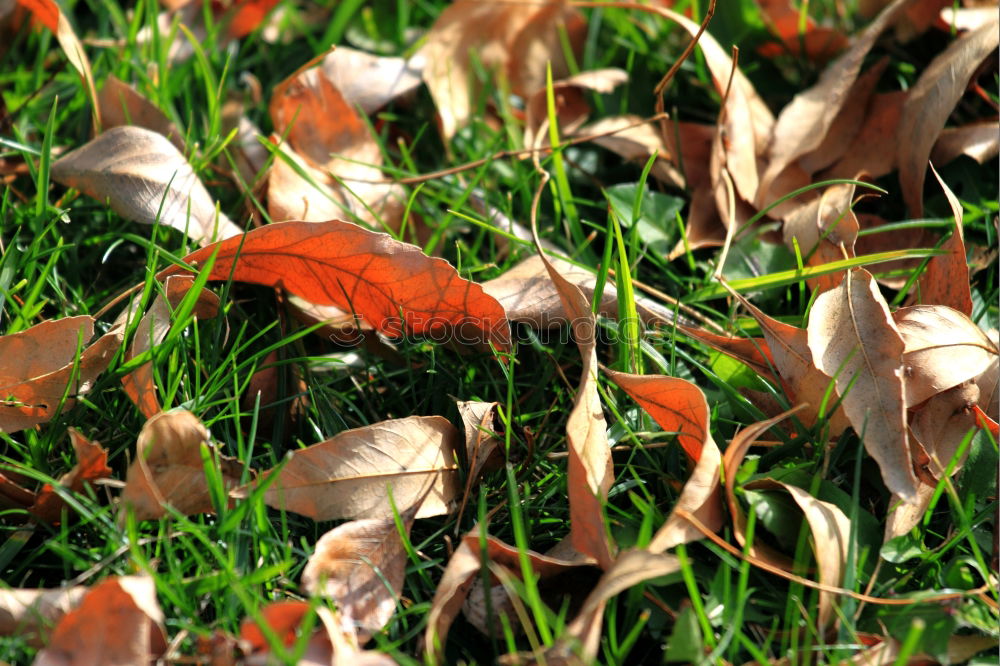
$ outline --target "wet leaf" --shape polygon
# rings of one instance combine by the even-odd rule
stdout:
[[[89,589],[75,609],[65,614],[59,621],[46,648],[38,653],[34,666],[81,666],[97,664],[144,664],[156,659],[166,651],[166,638],[163,626],[164,617],[156,599],[156,588],[152,578],[135,576],[122,576],[107,579]]]
[[[68,408],[74,404],[74,396],[86,393],[100,374],[107,368],[121,342],[121,330],[115,329],[87,345],[94,332],[94,319],[84,315],[47,321],[20,332],[0,337],[0,431],[11,433],[51,420],[64,396],[68,396],[63,407]]]
[[[911,139],[897,143],[897,156],[900,184],[904,200],[912,216],[919,219],[923,214],[923,187],[928,160],[933,146],[955,106],[965,91],[970,79],[982,62],[996,50],[1000,36],[995,20],[956,40],[930,63],[910,90],[899,121],[898,136]]]
[[[62,157],[52,164],[52,178],[66,186],[75,188],[101,201],[107,200],[114,211],[128,219],[147,224],[162,224],[186,233],[191,239],[204,245],[214,240],[238,235],[243,232],[221,212],[217,213],[215,204],[186,159],[169,140],[157,133],[138,126],[122,126],[109,129],[88,143]]]
[[[234,280],[283,288],[313,303],[336,306],[354,312],[382,333],[397,337],[405,332],[441,339],[451,334],[462,341],[493,343],[501,351],[509,346],[509,327],[502,307],[477,284],[465,280],[444,260],[426,256],[417,248],[337,219],[321,223],[289,222],[268,225],[195,252],[185,258],[187,263],[201,263],[218,252],[209,275],[210,280]]]
[[[210,444],[211,435],[197,417],[185,410],[158,413],[147,421],[138,437],[135,457],[127,472],[125,488],[121,497],[122,504],[134,511],[137,520],[154,519],[168,515],[167,505],[185,516],[214,511],[203,460],[203,450],[209,455],[213,448]],[[232,488],[239,484],[243,465],[233,458],[217,455],[219,473],[226,488]]]
[[[912,458],[906,429],[903,384],[903,360],[904,342],[871,275],[863,269],[853,269],[847,273],[843,282],[836,288],[821,294],[816,300],[809,316],[808,344],[817,368],[834,379],[845,412],[864,443],[866,449],[879,465],[883,479],[890,490],[909,500],[916,494],[917,482],[912,469]]]
[[[445,418],[435,416],[415,417],[391,420],[343,432],[332,438],[289,454],[289,461],[279,468],[265,473],[265,478],[273,474],[278,476],[265,492],[265,502],[276,508],[292,511],[319,521],[338,519],[384,518],[393,515],[388,495],[390,488],[397,507],[411,506],[418,498],[429,492],[415,517],[421,518],[449,513],[459,490],[458,468],[455,462],[455,449],[458,443],[458,432]],[[241,497],[247,492],[244,488],[236,493]]]

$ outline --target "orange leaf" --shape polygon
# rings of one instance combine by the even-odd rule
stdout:
[[[396,337],[406,332],[434,337],[456,335],[460,341],[491,342],[500,350],[509,349],[509,328],[502,306],[476,283],[465,280],[444,260],[426,256],[418,248],[340,220],[321,223],[289,222],[268,225],[206,247],[187,256],[185,262],[197,264],[218,253],[209,275],[211,280],[234,280],[283,288],[311,302],[353,311],[381,332]],[[184,269],[172,268],[164,273],[177,273]]]
[[[935,256],[930,259],[924,272],[918,281],[920,302],[948,306],[967,316],[971,316],[973,307],[970,285],[970,275],[964,240],[962,204],[931,164],[931,170],[945,194],[954,218],[954,229],[952,235],[940,246],[947,254]]]
[[[69,428],[69,435],[79,463],[59,480],[59,485],[79,494],[84,488],[84,483],[110,477],[113,471],[107,465],[107,451],[99,443],[85,439],[75,428]],[[59,521],[61,512],[66,503],[50,484],[45,484],[29,511],[38,519],[55,524]]]

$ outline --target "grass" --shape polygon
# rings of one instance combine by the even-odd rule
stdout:
[[[524,328],[506,367],[487,354],[464,354],[420,339],[400,342],[398,360],[359,349],[360,366],[345,362],[356,350],[335,346],[286,315],[268,289],[229,284],[219,287],[224,309],[215,320],[178,316],[162,345],[128,362],[121,353],[87,395],[48,424],[11,435],[0,434],[0,466],[49,483],[75,464],[65,434],[71,426],[106,446],[117,478],[123,478],[144,420],[121,390],[121,376],[152,359],[164,408],[185,407],[203,419],[226,455],[236,456],[249,472],[278,465],[287,451],[387,418],[438,413],[458,423],[454,399],[500,401],[510,464],[478,484],[460,525],[454,515],[416,522],[402,603],[373,646],[405,664],[422,662],[420,640],[431,599],[455,539],[505,500],[509,504],[488,524],[491,535],[542,552],[567,534],[566,463],[564,423],[573,401],[578,355],[575,346],[550,342]],[[11,334],[46,319],[96,312],[119,292],[141,281],[146,304],[157,293],[153,274],[193,249],[183,235],[166,228],[137,226],[98,202],[49,182],[55,151],[79,146],[89,139],[90,111],[81,86],[47,31],[22,30],[2,55],[0,86],[8,110],[0,137],[3,159],[24,160],[29,172],[8,180],[0,202],[0,331]],[[198,640],[218,630],[234,634],[269,601],[298,596],[298,579],[314,544],[331,526],[265,507],[260,492],[227,507],[220,479],[214,478],[217,514],[119,524],[110,486],[64,495],[72,510],[60,526],[26,525],[23,511],[0,512],[0,572],[10,588],[92,584],[107,576],[142,572],[153,577],[177,654],[194,655]],[[608,605],[599,660],[619,664],[671,661],[728,663],[789,658],[792,663],[833,663],[855,654],[867,634],[889,632],[911,652],[941,656],[948,637],[959,632],[997,636],[996,596],[886,608],[843,599],[839,635],[832,644],[815,635],[816,592],[753,567],[708,540],[679,548],[682,573],[622,594]],[[328,22],[306,20],[299,2],[281,5],[303,35],[287,44],[264,42],[258,32],[222,48],[213,29],[184,64],[167,65],[168,41],[136,39],[160,11],[155,1],[138,2],[132,14],[112,0],[66,2],[80,35],[123,40],[117,47],[88,47],[98,85],[111,74],[133,83],[185,130],[186,153],[224,212],[240,222],[262,210],[217,173],[231,155],[220,102],[231,95],[246,100],[248,116],[268,132],[267,92],[296,68],[331,45],[346,43],[392,55],[413,53],[412,30],[427,28],[444,6],[439,0],[329,3]],[[822,423],[811,431],[797,425],[801,436],[747,459],[738,481],[769,475],[808,489],[851,515],[857,531],[846,585],[879,597],[978,587],[995,569],[997,443],[981,432],[967,442],[970,458],[961,474],[941,485],[931,509],[911,534],[880,544],[889,500],[876,468],[850,431],[831,450],[819,445]],[[680,300],[726,328],[741,324],[713,278],[717,251],[694,251],[668,264],[639,219],[657,223],[658,240],[676,241],[684,210],[661,222],[662,196],[685,197],[651,182],[647,170],[589,144],[556,150],[542,165],[556,176],[540,208],[542,234],[603,276],[613,267],[621,294],[636,279]],[[477,196],[515,220],[527,221],[538,178],[528,160],[504,159],[411,187],[408,210],[431,229],[425,250],[439,253],[477,281],[496,277],[533,251],[490,230],[469,200]],[[602,384],[611,443],[631,445],[614,455],[616,479],[606,510],[618,545],[644,545],[672,507],[689,470],[677,446],[647,446],[665,438],[621,391]],[[741,427],[764,417],[740,390],[753,388],[787,404],[781,390],[671,328],[640,333],[602,318],[601,327],[620,344],[602,345],[601,360],[696,382],[708,395],[714,439],[723,447]],[[579,68],[624,67],[631,79],[615,93],[592,101],[604,114],[651,111],[653,86],[687,44],[684,32],[651,16],[609,9],[588,11],[590,27]],[[380,141],[395,176],[419,175],[520,148],[519,133],[475,120],[445,149],[433,124],[434,106],[424,89],[409,109],[391,106],[377,115]],[[752,235],[739,239],[722,274],[772,316],[801,325],[811,301],[797,257]],[[712,30],[724,45],[739,40],[742,68],[775,109],[817,78],[818,68],[791,58],[769,62],[752,54],[766,33],[750,0],[721,2]],[[965,206],[968,245],[996,247],[997,168],[962,158],[940,170]],[[775,493],[748,491],[749,532],[793,555],[804,577],[814,574],[810,538],[793,506]],[[714,121],[719,102],[700,55],[684,64],[668,92],[667,108],[681,120]],[[510,631],[485,640],[460,618],[447,643],[447,662],[490,663],[508,650],[533,647]],[[884,85],[911,85],[946,38],[931,33],[910,45],[874,52],[892,57]],[[529,641],[551,645],[573,616],[563,600],[547,607],[530,576],[522,589],[525,609],[538,630]],[[998,280],[995,262],[974,277],[977,320],[984,328],[997,327]],[[859,206],[891,220],[907,220],[894,175],[878,181],[886,193]],[[271,397],[247,400],[247,386],[275,351],[278,382]],[[928,186],[927,220],[904,222],[938,231],[949,209],[942,195]],[[0,638],[0,661],[27,663],[35,650],[16,636]],[[981,99],[959,106],[956,123],[995,113]],[[609,213],[607,192],[629,186],[633,199]],[[258,79],[265,98],[256,100],[242,77],[247,72]],[[991,103],[997,102],[996,77],[988,78]],[[833,15],[833,3],[819,2],[817,12]]]

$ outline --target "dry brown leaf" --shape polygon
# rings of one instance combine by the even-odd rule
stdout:
[[[752,202],[757,199],[760,182],[757,165],[757,158],[764,154],[774,125],[774,118],[749,81],[738,68],[734,68],[731,54],[722,48],[708,32],[704,32],[698,41],[718,93],[723,96],[728,91],[722,112],[723,122],[719,129],[725,146],[725,165],[732,178],[736,191],[745,201]],[[700,24],[680,14],[664,9],[663,13],[678,23],[693,37],[699,32]]]
[[[539,329],[544,329],[564,325],[573,318],[567,316],[558,292],[549,278],[541,258],[537,255],[532,255],[498,277],[483,283],[483,290],[502,304],[509,320],[528,323]],[[587,298],[592,298],[597,278],[589,270],[550,255],[548,260],[564,278],[578,287]],[[636,310],[643,322],[669,322],[673,320],[673,314],[668,308],[640,295],[636,297]],[[605,286],[599,311],[604,316],[615,318],[619,315],[617,289],[609,281]]]
[[[395,57],[381,57],[347,47],[339,46],[323,58],[321,66],[324,75],[341,94],[347,103],[360,109],[365,114],[373,113],[390,102],[413,91],[422,84],[421,73],[423,65],[419,58],[406,59]]]
[[[390,666],[395,663],[387,655],[359,649],[357,639],[352,630],[346,627],[338,614],[321,605],[314,610],[320,622],[309,638],[304,652],[295,663],[299,666]],[[301,623],[310,611],[310,604],[302,601],[277,601],[269,604],[260,610],[259,616],[286,649],[298,644]],[[269,666],[276,663],[276,657],[272,652],[271,646],[259,624],[251,618],[246,618],[241,625],[240,643],[250,654],[240,663],[244,666]]]
[[[815,177],[823,180],[837,178],[856,178],[862,175],[872,179],[889,174],[896,168],[897,130],[903,105],[909,93],[905,90],[887,93],[878,93],[872,96],[865,114],[865,122],[838,162]]]
[[[113,474],[107,463],[107,451],[97,442],[86,439],[75,428],[69,428],[69,434],[78,463],[58,480],[59,485],[77,494],[84,490],[84,484],[101,479],[108,478]],[[39,492],[37,498],[28,510],[36,518],[52,524],[59,524],[62,511],[66,503],[50,484],[45,484]]]
[[[883,31],[894,23],[913,0],[896,0],[863,30],[851,47],[826,68],[815,85],[795,97],[780,113],[773,128],[768,165],[761,179],[756,205],[762,207],[791,190],[775,187],[779,175],[798,158],[813,151],[821,145],[839,113],[847,102],[865,57]]]
[[[916,497],[909,501],[894,493],[891,494],[889,505],[889,512],[884,531],[884,541],[886,542],[901,535],[909,533],[921,520],[925,514],[935,490],[933,486],[921,483],[918,487]]]
[[[155,519],[170,514],[165,505],[170,505],[176,512],[187,515],[214,511],[202,457],[203,446],[211,450],[209,432],[196,416],[185,410],[157,413],[145,423],[138,437],[136,455],[127,472],[126,484],[121,497],[122,504],[134,511],[137,520]],[[236,459],[218,455],[218,471],[226,488],[234,488],[240,481],[242,466]]]
[[[987,1],[978,6],[955,7],[950,3],[940,9],[940,17],[943,22],[959,31],[968,31],[977,29],[983,25],[995,21],[996,13],[993,6]]]
[[[906,405],[908,409],[916,406],[933,396],[983,374],[998,357],[998,350],[988,336],[965,315],[949,307],[928,305],[899,308],[892,316],[904,342],[903,361],[905,365]]]
[[[182,153],[186,150],[182,133],[168,117],[148,99],[139,93],[131,86],[111,74],[105,82],[97,98],[104,128],[109,129],[113,127],[133,125],[146,128],[167,138]]]
[[[930,158],[931,162],[940,166],[946,164],[963,155],[967,156],[981,164],[997,156],[1000,151],[1000,125],[995,121],[988,122],[978,122],[942,130],[937,139],[931,152]]]
[[[847,95],[851,102],[843,106],[829,127],[821,143],[816,148],[798,158],[798,165],[809,174],[815,173],[836,163],[847,152],[852,140],[862,128],[864,123],[868,118],[867,108],[880,78],[888,65],[889,59],[885,56],[856,79]]]
[[[852,210],[855,188],[854,184],[838,184],[826,188],[821,195],[801,205],[784,218],[783,235],[785,244],[795,253],[797,247],[809,266],[817,266],[830,262],[854,257],[854,248],[859,229],[859,223]],[[826,291],[837,286],[843,277],[843,271],[806,280],[812,290]]]
[[[464,536],[450,559],[440,580],[431,604],[424,636],[426,656],[432,663],[441,663],[444,645],[451,625],[460,611],[475,583],[483,562],[481,555],[481,534],[477,527]],[[554,576],[580,567],[591,566],[594,561],[578,560],[568,560],[527,551],[527,555],[533,572],[541,579]],[[500,565],[517,575],[521,573],[520,551],[488,535],[483,535],[487,562]],[[574,555],[579,553],[570,547]]]
[[[855,245],[855,253],[860,256],[894,250],[934,247],[936,239],[926,226],[903,229],[894,229],[890,232],[869,233],[858,236]],[[919,258],[910,258],[881,263],[877,267],[879,271],[886,271],[877,276],[879,283],[893,289],[899,290],[907,283],[912,272],[922,265],[923,260]],[[860,213],[856,215],[861,231],[874,229],[889,223],[884,219],[874,214]],[[884,274],[897,271],[907,271],[901,275],[891,276]]]
[[[696,464],[691,476],[685,484],[676,506],[692,514],[709,529],[719,530],[723,522],[719,475],[721,455],[709,431],[709,410],[704,394],[697,386],[683,379],[659,375],[640,376],[608,370],[606,374],[653,417],[664,431],[677,433],[678,441],[689,457]],[[687,521],[672,513],[653,537],[648,547],[651,552],[660,553],[679,544],[701,539],[704,535]]]
[[[808,345],[817,368],[834,380],[845,412],[869,453],[877,462],[888,489],[907,499],[915,496],[918,483],[912,468],[912,457],[906,429],[902,355],[904,350],[904,342],[874,279],[865,269],[853,269],[847,273],[843,282],[836,288],[821,294],[816,300],[809,316]]]
[[[290,222],[271,224],[248,232],[245,236],[221,242],[190,254],[184,259],[189,264],[203,262],[219,250],[208,279],[241,281],[283,288],[314,303],[349,309],[382,333],[393,336],[409,333],[447,339],[493,344],[499,350],[509,349],[509,327],[502,306],[476,283],[465,280],[444,260],[428,257],[418,248],[340,220],[331,220],[323,223]],[[182,269],[174,268],[169,271],[178,274]]]
[[[920,301],[924,303],[949,306],[968,316],[972,314],[972,301],[970,283],[970,274],[964,240],[963,221],[963,206],[931,164],[932,172],[945,193],[954,219],[954,229],[952,235],[940,246],[947,254],[931,257],[924,272],[920,277],[918,283]]]
[[[194,283],[194,278],[187,276],[168,276],[163,285],[163,293],[157,296],[137,327],[132,342],[126,355],[126,360],[130,360],[139,355],[150,350],[163,341],[169,331],[172,321],[172,312],[181,302]],[[123,388],[128,396],[147,419],[162,411],[156,393],[152,361],[144,364],[129,374],[122,377]],[[202,289],[198,295],[193,313],[199,318],[212,318],[217,315],[220,302],[218,296],[212,292]]]
[[[699,328],[678,324],[677,328],[690,337],[739,361],[750,368],[759,376],[776,384],[781,383],[774,373],[775,365],[766,341],[762,338],[744,338],[716,334]]]
[[[388,494],[390,488],[396,506],[407,507],[428,492],[416,516],[420,518],[448,513],[459,490],[458,468],[454,458],[459,434],[446,419],[437,416],[413,417],[390,420],[343,432],[332,438],[311,446],[293,451],[285,464],[264,474],[265,478],[275,474],[279,477],[266,489],[265,500],[268,505],[305,515],[318,521],[340,519],[382,518],[393,516]],[[239,489],[236,496],[243,496],[247,490]]]
[[[485,3],[474,0],[458,0],[440,13],[427,35],[425,44],[420,54],[426,64],[423,70],[423,78],[438,109],[443,137],[447,141],[467,123],[474,110],[472,101],[479,86],[473,80],[472,53],[487,70],[503,70],[519,94],[523,96],[534,92],[544,80],[546,63],[551,60],[554,79],[564,78],[569,73],[562,56],[563,50],[558,38],[561,25],[578,33],[579,15],[561,0],[539,3]],[[523,86],[534,86],[524,91]]]
[[[63,616],[53,631],[48,646],[37,654],[34,666],[92,666],[96,664],[145,664],[156,659],[166,651],[166,637],[163,626],[164,616],[157,602],[155,583],[151,577],[122,576],[107,579],[89,589],[76,608]]]
[[[817,561],[819,582],[825,585],[839,587],[842,582],[849,553],[851,534],[851,524],[849,519],[836,505],[816,499],[804,490],[796,486],[768,479],[760,479],[744,486],[749,489],[782,489],[790,494],[803,513],[809,526],[812,536],[812,546]],[[826,628],[834,619],[833,604],[836,599],[836,593],[820,590],[817,622],[820,628]]]
[[[784,387],[795,402],[804,402],[808,404],[800,414],[800,418],[806,426],[814,425],[831,381],[814,363],[814,356],[809,347],[807,331],[781,322],[768,316],[740,295],[734,295],[758,323]],[[829,407],[833,404],[835,396],[830,396],[825,414],[829,420],[830,436],[835,437],[852,425],[840,406],[830,414]]]
[[[222,213],[216,211],[215,204],[186,159],[168,139],[143,127],[122,126],[109,129],[88,143],[62,157],[52,164],[52,178],[66,186],[75,188],[101,201],[107,200],[115,211],[127,219],[147,224],[158,223],[184,232],[193,240],[204,245],[212,241],[239,235],[243,232]]]
[[[69,409],[74,403],[73,397],[87,392],[97,377],[107,368],[121,342],[122,330],[114,329],[87,346],[94,330],[94,319],[84,315],[47,321],[15,334],[0,337],[0,432],[12,433],[51,420],[55,415],[63,396],[68,396],[63,406]],[[78,348],[82,350],[77,359]]]
[[[971,380],[933,396],[914,412],[910,425],[910,432],[926,452],[929,459],[929,471],[934,478],[941,478],[954,457],[965,436],[971,431],[977,428],[977,420],[972,408],[980,401],[980,388]],[[956,461],[952,471],[953,474],[960,470],[964,463],[964,456]]]
[[[607,68],[598,70],[587,71],[565,79],[553,82],[552,87],[556,117],[560,135],[575,135],[586,120],[590,112],[586,91],[608,94],[628,80],[628,74],[623,70],[615,68]],[[547,90],[544,85],[527,99],[525,113],[526,123],[524,141],[525,146],[533,148],[536,144],[536,135],[548,119],[547,104]],[[546,130],[539,145],[548,145],[548,134]]]
[[[403,584],[408,555],[394,519],[390,518],[356,520],[345,523],[324,534],[317,543],[302,573],[302,588],[308,594],[326,597],[334,601],[346,624],[359,633],[358,643],[364,644],[387,624],[395,612]],[[399,514],[408,538],[418,506],[413,506]]]
[[[498,469],[503,465],[504,453],[500,446],[504,443],[496,431],[498,402],[458,401],[456,405],[464,426],[466,460],[466,481],[456,523],[461,525],[461,519],[473,488],[484,472]]]
[[[0,589],[0,636],[17,636],[32,646],[40,646],[45,644],[50,631],[66,613],[77,607],[88,590],[82,586],[54,589]]]
[[[574,548],[584,555],[596,559],[602,568],[607,569],[613,560],[603,508],[614,477],[610,445],[607,438],[607,428],[597,388],[596,321],[589,302],[578,287],[570,281],[547,259],[540,245],[537,250],[557,291],[582,358],[581,376],[573,406],[568,418],[566,428],[569,453],[567,479],[570,514],[570,540]]]
[[[997,25],[1000,16],[995,16],[993,21],[957,39],[931,62],[911,89],[902,110],[898,128],[897,157],[900,184],[904,200],[912,216],[917,219],[923,215],[923,187],[928,160],[933,146],[955,106],[965,91],[970,79],[982,62],[994,52],[1000,42],[1000,32]]]
[[[786,53],[797,57],[803,55],[814,61],[824,62],[847,46],[847,38],[837,30],[817,26],[811,17],[806,16],[804,21],[799,9],[786,0],[759,0],[758,4],[762,10],[764,21],[775,35],[781,39],[780,43],[767,43],[758,48],[758,53],[765,57],[775,57]]]
[[[684,176],[669,162],[671,155],[659,132],[653,124],[646,122],[639,116],[625,115],[604,118],[577,130],[576,137],[593,136],[594,143],[611,151],[628,161],[645,163],[653,154],[659,155],[651,170],[651,174],[660,181],[681,188],[685,186]]]
[[[570,74],[571,69],[565,53],[567,43],[574,58],[579,59],[582,54],[587,30],[586,19],[566,0],[549,0],[544,5],[538,8],[515,35],[508,46],[509,57],[506,64],[506,74],[513,92],[526,99],[546,86],[546,68],[551,67],[553,80],[559,80]]]
[[[27,9],[44,25],[55,35],[56,39],[68,60],[80,76],[89,99],[93,105],[94,123],[94,132],[98,131],[101,125],[101,114],[90,64],[83,47],[67,18],[54,0],[17,0],[18,3]]]

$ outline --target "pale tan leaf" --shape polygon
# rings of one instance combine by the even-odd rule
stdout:
[[[346,102],[361,109],[363,113],[370,114],[397,98],[411,92],[422,84],[421,73],[423,65],[419,58],[406,59],[395,57],[381,57],[347,47],[339,46],[323,58],[321,66],[324,75],[341,94]]]
[[[556,117],[560,134],[564,136],[575,134],[586,120],[590,112],[586,92],[590,91],[607,94],[628,80],[628,75],[623,69],[607,68],[598,70],[586,71],[571,77],[553,82],[552,87]],[[543,123],[548,120],[547,103],[547,90],[544,85],[528,98],[525,110],[525,131],[524,146],[531,147],[536,146],[536,137]],[[548,135],[546,131],[539,145],[548,145]]]
[[[964,314],[946,306],[925,305],[900,308],[892,315],[904,342],[903,360],[905,365],[906,407],[911,408],[933,396],[983,374],[997,358],[998,352],[990,338]]]
[[[526,99],[546,86],[546,68],[551,68],[553,80],[562,80],[572,72],[566,53],[566,44],[577,63],[582,55],[587,29],[587,22],[579,11],[564,0],[549,0],[537,9],[527,22],[519,29],[508,45],[509,58],[506,64],[506,74],[514,93]]]
[[[68,396],[63,407],[68,408],[74,404],[73,397],[88,392],[97,377],[107,368],[122,340],[122,331],[116,328],[87,345],[94,332],[94,319],[84,315],[43,322],[22,332],[0,337],[0,432],[12,433],[51,420],[64,396]]]
[[[572,318],[568,317],[558,292],[548,275],[541,258],[537,255],[532,255],[498,277],[482,283],[483,290],[502,304],[509,320],[529,323],[540,330],[567,324]],[[548,260],[564,278],[578,287],[587,298],[592,298],[597,279],[591,271],[551,255]],[[667,308],[639,294],[636,298],[637,312],[644,322],[665,321],[673,321],[673,313]],[[599,310],[600,314],[614,319],[619,315],[617,289],[609,280],[605,285]]]
[[[216,209],[215,204],[186,159],[168,139],[143,127],[122,126],[109,129],[88,143],[62,157],[52,164],[52,178],[69,187],[73,187],[101,201],[107,200],[115,211],[127,219],[147,224],[158,223],[184,232],[193,240],[202,244],[242,234],[242,230]]]
[[[855,189],[854,184],[838,184],[826,188],[821,195],[801,205],[784,219],[783,236],[785,244],[794,252],[796,247],[803,257],[807,258],[806,264],[812,266],[853,257],[860,224],[851,210]],[[843,272],[806,280],[812,290],[826,291],[835,287],[843,277]]]
[[[982,62],[996,50],[1000,37],[997,22],[1000,16],[994,15],[994,20],[957,39],[931,62],[911,89],[900,118],[898,129],[897,157],[900,183],[904,200],[912,216],[919,219],[923,214],[923,187],[929,155],[934,144],[955,106],[965,91],[970,79]]]
[[[963,155],[967,156],[981,164],[997,156],[1000,151],[1000,126],[995,122],[977,122],[958,127],[946,128],[940,133],[931,152],[930,159],[933,164],[944,165]]]
[[[925,514],[935,490],[934,487],[921,483],[917,489],[916,497],[908,501],[896,493],[891,494],[889,505],[889,512],[884,531],[884,538],[885,542],[902,535],[909,533],[921,520]]]
[[[980,401],[980,389],[974,382],[968,381],[935,395],[914,412],[910,425],[911,434],[925,450],[929,459],[929,470],[932,476],[937,479],[941,478],[956,454],[961,443],[968,433],[976,429],[978,423],[972,408]],[[953,474],[960,470],[964,463],[964,456],[957,460],[952,470]]]
[[[266,477],[276,473],[277,477],[265,493],[265,502],[276,508],[292,511],[317,520],[383,518],[393,515],[387,494],[391,490],[394,502],[400,507],[410,506],[420,497],[429,492],[415,517],[427,517],[448,513],[459,490],[458,468],[454,458],[459,434],[446,419],[436,416],[413,417],[385,421],[343,432],[328,440],[290,453],[288,461],[278,469],[264,473]],[[241,489],[237,494],[243,496],[247,490]]]
[[[816,499],[803,489],[796,486],[767,479],[761,479],[745,486],[752,489],[779,488],[789,493],[803,513],[811,531],[813,551],[817,561],[819,582],[825,585],[837,587],[841,585],[849,553],[851,534],[851,524],[849,519],[836,505]],[[836,599],[836,593],[820,590],[817,623],[822,628],[828,626],[834,618],[834,603]]]
[[[611,565],[612,556],[604,513],[604,505],[614,477],[610,446],[607,437],[607,428],[597,388],[596,321],[589,302],[578,287],[566,278],[546,257],[539,246],[539,255],[557,291],[582,358],[581,376],[573,406],[568,418],[566,428],[569,453],[567,478],[570,513],[570,540],[574,547],[583,554],[595,558],[605,570]]]
[[[77,607],[88,590],[81,585],[67,588],[47,589],[0,589],[0,636],[17,636],[33,646],[40,646],[45,644],[50,631],[66,613]]]
[[[203,446],[211,450],[209,432],[196,416],[185,410],[158,413],[147,421],[138,437],[136,455],[127,472],[126,483],[121,499],[123,505],[134,511],[137,520],[153,519],[168,515],[167,504],[183,515],[211,512],[213,508],[202,459]],[[240,481],[242,465],[233,458],[218,455],[219,472],[226,488],[234,488]]]
[[[123,576],[105,580],[89,589],[76,608],[63,616],[54,630],[47,647],[36,656],[35,666],[91,666],[95,664],[145,664],[158,658],[167,649],[163,625],[164,617],[156,599],[156,589],[152,577]]]
[[[401,536],[393,518],[355,520],[345,523],[324,534],[317,543],[303,571],[302,586],[306,593],[331,598],[348,624],[360,632],[359,643],[365,643],[373,633],[380,631],[389,621],[395,612],[402,588],[408,556]],[[417,506],[400,513],[408,537]]]
[[[863,269],[852,269],[838,287],[822,294],[817,298],[809,315],[808,342],[816,367],[834,380],[845,412],[864,443],[866,449],[879,465],[883,479],[890,490],[907,499],[915,496],[918,484],[912,468],[912,458],[906,430],[903,384],[903,340],[889,313],[887,305],[871,275]]]
[[[658,155],[650,173],[661,182],[669,183],[680,188],[686,186],[684,177],[668,160],[673,158],[655,125],[644,121],[640,116],[625,115],[603,118],[576,131],[575,136],[593,136],[594,143],[615,153],[625,160],[644,164],[653,154]]]
[[[466,458],[466,483],[458,515],[459,524],[467,502],[472,495],[471,490],[485,472],[498,469],[503,465],[504,455],[502,448],[503,440],[496,431],[498,402],[458,401],[456,405],[464,426]]]
[[[109,129],[113,127],[133,125],[143,127],[166,137],[182,153],[185,149],[184,140],[182,134],[175,124],[157,107],[148,99],[139,93],[131,86],[110,74],[97,97],[104,129]]]
[[[918,283],[920,301],[924,303],[949,306],[966,315],[972,315],[972,302],[970,284],[970,274],[964,240],[962,204],[940,177],[932,165],[931,170],[946,195],[954,220],[954,229],[952,235],[940,246],[947,254],[931,257]]]
[[[768,316],[740,295],[734,294],[760,326],[769,351],[785,388],[798,403],[807,403],[799,418],[808,426],[813,425],[818,417],[820,407],[824,402],[831,380],[814,362],[814,356],[809,346],[807,331],[779,321]],[[831,413],[829,409],[836,397],[832,394],[826,406],[825,417],[829,419],[830,437],[836,437],[851,425],[841,406]]]
[[[800,157],[816,149],[821,145],[841,110],[850,98],[850,94],[864,60],[879,36],[898,19],[901,14],[914,0],[896,0],[864,29],[851,46],[824,70],[816,84],[798,95],[781,111],[773,128],[768,165],[761,179],[759,195],[754,201],[759,206],[764,206],[791,190],[774,188],[773,184],[782,171]]]

